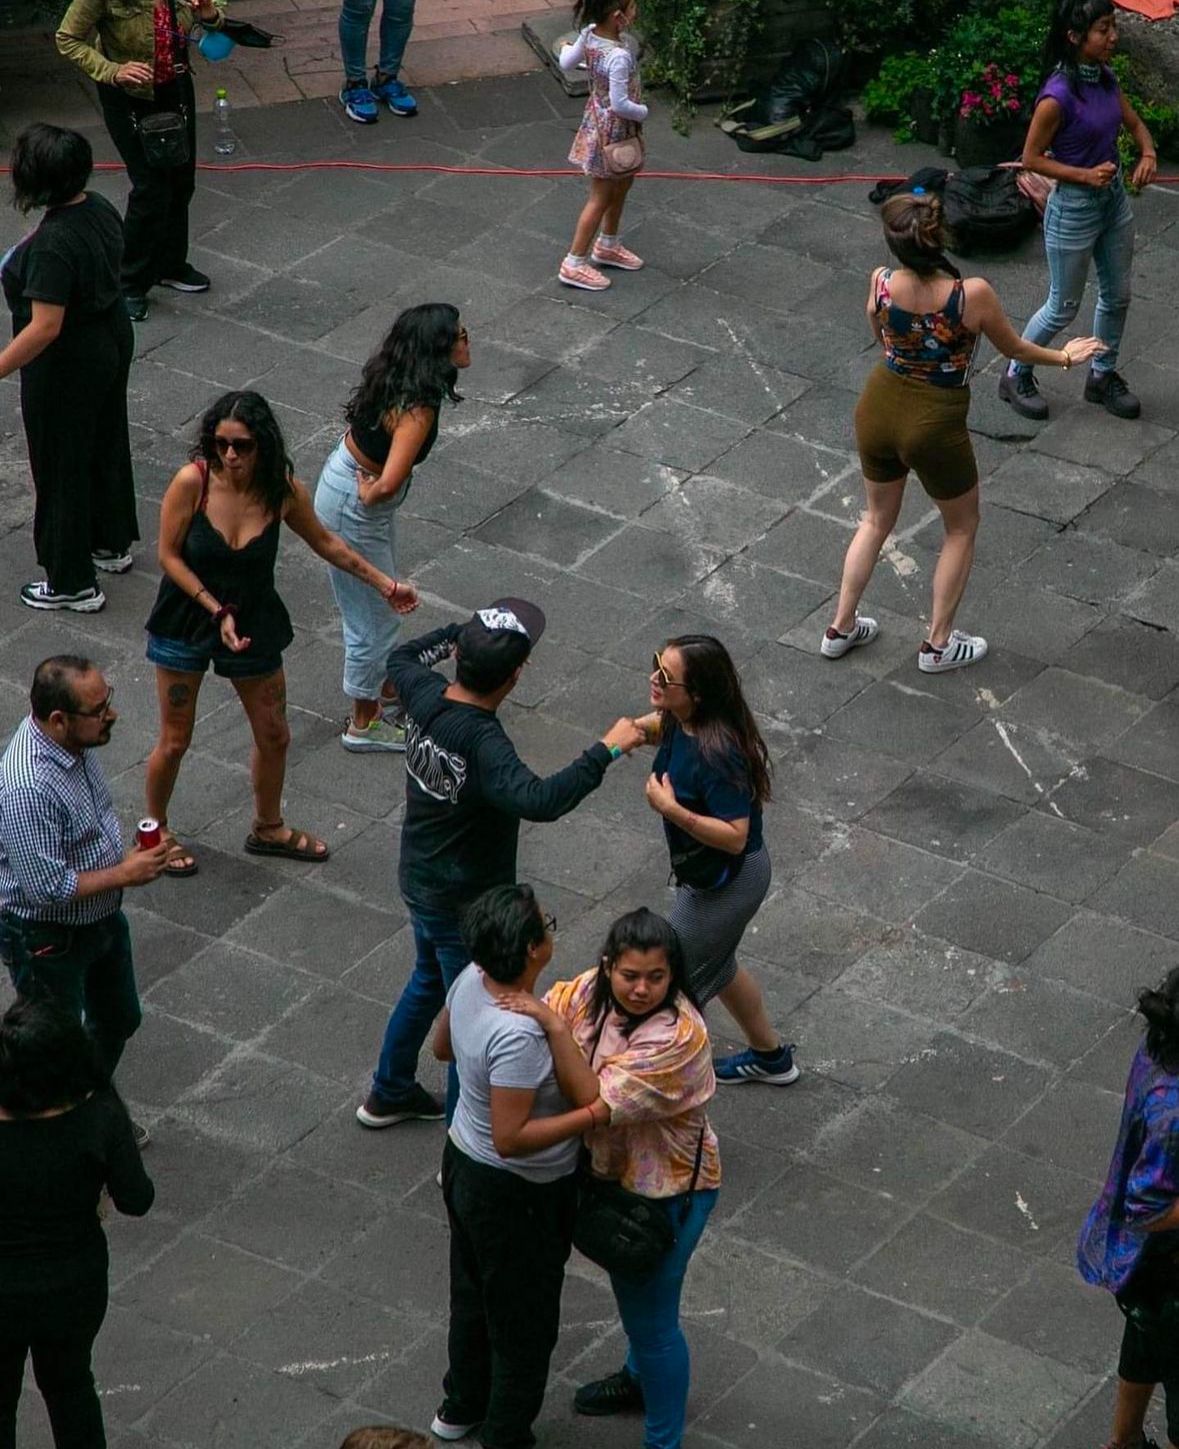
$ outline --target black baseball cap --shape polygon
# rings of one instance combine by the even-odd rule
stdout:
[[[546,625],[545,615],[538,606],[525,600],[513,597],[505,597],[495,601],[489,606],[476,612],[471,622],[480,624],[489,633],[508,631],[523,635],[533,647],[542,636]]]

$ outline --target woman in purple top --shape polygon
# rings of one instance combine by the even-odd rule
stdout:
[[[1112,1292],[1126,1320],[1120,1355],[1113,1432],[1105,1449],[1151,1449],[1142,1432],[1146,1410],[1156,1383],[1165,1386],[1168,1449],[1179,1449],[1179,967],[1157,989],[1140,992],[1137,1009],[1147,1023],[1144,1038],[1130,1067],[1119,1134],[1103,1191],[1089,1213],[1078,1239],[1077,1262],[1084,1281]]]
[[[1108,348],[1093,361],[1084,396],[1121,419],[1138,417],[1141,405],[1117,371],[1118,351],[1129,303],[1135,228],[1118,161],[1118,135],[1124,124],[1141,153],[1131,181],[1136,188],[1149,184],[1156,172],[1156,151],[1149,130],[1122,93],[1109,66],[1118,38],[1113,0],[1059,0],[1046,42],[1047,77],[1037,98],[1022,157],[1022,165],[1057,182],[1044,214],[1044,240],[1050,276],[1050,295],[1024,329],[1024,339],[1045,346],[1071,322],[1079,307],[1092,259],[1099,284],[1093,331]],[[1023,416],[1039,421],[1048,417],[1048,403],[1038,391],[1031,365],[1013,361],[1000,380],[999,395]]]

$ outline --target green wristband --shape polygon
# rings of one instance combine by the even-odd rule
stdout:
[[[612,761],[620,758],[623,753],[622,749],[617,745],[612,745],[608,747],[611,758]]]

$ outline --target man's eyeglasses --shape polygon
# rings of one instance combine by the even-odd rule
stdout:
[[[469,340],[469,335],[468,331],[465,327],[461,327],[458,329],[456,341],[458,343],[467,343]]]
[[[115,688],[111,687],[102,703],[96,707],[86,710],[64,710],[63,713],[76,718],[82,718],[101,719],[110,713]]]
[[[662,661],[661,654],[657,650],[653,655],[652,677],[661,688],[674,687],[685,687],[684,682],[673,679],[668,673]]]
[[[546,933],[551,934],[556,934],[557,928],[557,917],[553,914],[545,914],[543,917],[543,923]]]
[[[214,443],[217,453],[224,458],[231,449],[238,457],[247,457],[256,451],[257,443],[254,438],[227,438],[220,436],[214,436]]]

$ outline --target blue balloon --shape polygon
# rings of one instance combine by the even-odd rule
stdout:
[[[205,30],[198,44],[199,50],[206,60],[213,62],[225,59],[235,47],[235,43],[231,37],[219,30]]]

